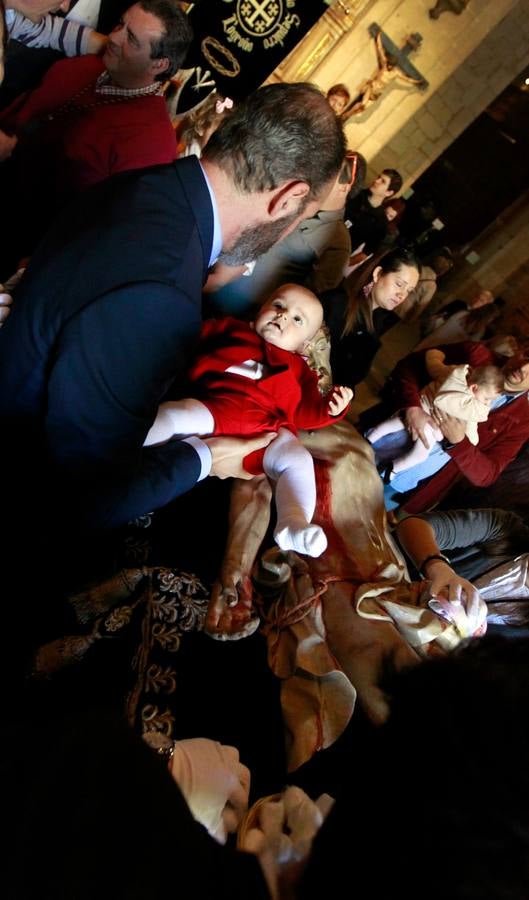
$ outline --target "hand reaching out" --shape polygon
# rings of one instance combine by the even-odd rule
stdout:
[[[425,427],[429,425],[433,428],[436,428],[436,421],[420,407],[408,407],[405,413],[405,421],[406,427],[411,437],[414,441],[420,439],[426,449],[430,449],[430,445]]]
[[[426,572],[427,576],[431,581],[431,596],[441,600],[445,599],[453,606],[456,611],[458,606],[462,607],[466,615],[470,635],[481,630],[486,623],[487,609],[486,603],[481,599],[479,592],[472,583],[457,574],[448,563],[436,559],[428,562]]]
[[[296,893],[295,888],[310,852],[314,839],[335,800],[327,794],[322,794],[315,802],[298,786],[289,786],[280,794],[260,799],[250,810],[241,828],[241,849],[256,854],[263,870],[272,897],[293,897]]]
[[[341,414],[352,400],[354,395],[353,389],[345,386],[335,386],[332,391],[332,395],[328,407],[330,415],[337,416]]]
[[[170,772],[178,784],[195,819],[203,824],[214,838],[221,843],[225,843],[227,834],[236,831],[243,816],[247,809],[250,785],[250,773],[247,767],[240,763],[238,750],[234,747],[203,738],[176,741],[170,765]]]
[[[244,468],[243,461],[246,456],[255,451],[266,447],[276,437],[276,433],[264,433],[255,437],[245,438],[222,436],[204,439],[204,443],[208,446],[212,457],[210,475],[222,479],[231,478],[251,479],[255,477]]]
[[[260,619],[253,606],[253,588],[250,578],[235,566],[230,566],[230,560],[224,560],[221,575],[213,585],[206,619],[205,628],[206,633],[217,640],[236,640],[249,636],[255,632],[260,624]]]
[[[436,415],[437,423],[442,432],[444,437],[452,444],[458,443],[464,439],[466,435],[466,423],[462,420],[447,413],[438,411]]]

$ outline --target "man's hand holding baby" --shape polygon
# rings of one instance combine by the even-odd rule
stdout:
[[[332,394],[328,408],[330,416],[338,416],[344,411],[353,398],[354,394],[353,390],[349,387],[345,386],[335,386],[332,390]]]

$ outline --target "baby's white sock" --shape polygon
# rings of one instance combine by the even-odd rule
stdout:
[[[283,520],[277,526],[274,532],[274,537],[279,547],[283,550],[292,550],[296,552],[314,557],[318,557],[324,552],[327,547],[327,540],[324,531],[320,526],[307,523],[303,521],[290,520],[288,523]]]

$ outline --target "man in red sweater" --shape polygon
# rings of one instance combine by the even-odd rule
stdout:
[[[401,508],[407,513],[417,513],[429,509],[439,501],[459,479],[463,478],[475,486],[485,487],[493,483],[516,456],[529,438],[529,352],[525,350],[503,363],[504,391],[492,405],[489,418],[478,426],[479,442],[475,447],[465,437],[460,421],[447,415],[438,424],[446,437],[433,456],[434,467],[421,473],[417,465],[413,471],[413,480],[417,486]],[[396,408],[401,410],[404,423],[413,440],[419,437],[425,443],[424,427],[430,420],[420,405],[419,393],[427,378],[424,374],[424,350],[407,357],[398,364],[393,375]],[[468,363],[473,366],[500,362],[485,344],[476,341],[443,346],[446,364]],[[413,489],[411,480],[402,484],[395,479],[385,492],[387,509],[395,508],[400,498],[393,493]],[[382,448],[382,440],[374,448],[377,460],[382,460],[396,448]]]
[[[55,212],[79,191],[120,172],[173,161],[176,156],[176,141],[161,91],[162,85],[182,64],[192,36],[188,20],[175,0],[141,0],[126,11],[109,38],[103,57],[90,55],[62,60],[51,67],[38,88],[18,98],[0,114],[0,160],[10,160],[2,166],[2,198],[10,197],[15,206],[26,211],[23,231],[12,235],[11,247],[3,249],[4,269],[31,250]]]

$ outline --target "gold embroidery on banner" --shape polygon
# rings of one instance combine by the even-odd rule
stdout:
[[[236,16],[241,27],[248,33],[254,37],[263,37],[274,31],[280,24],[283,17],[283,0],[238,0]]]
[[[131,619],[133,610],[130,606],[122,606],[112,611],[109,616],[105,619],[104,624],[105,627],[108,632],[114,632],[119,630],[129,623]]]
[[[152,630],[153,637],[160,645],[164,649],[168,652],[176,653],[180,646],[180,637],[176,628],[169,628],[162,624],[154,624]]]
[[[158,707],[152,704],[146,704],[142,709],[141,713],[142,729],[142,733],[153,731],[164,734],[170,737],[173,733],[174,721],[174,717],[168,709],[161,713]]]
[[[201,50],[210,65],[226,77],[233,78],[240,74],[241,68],[239,63],[235,57],[228,48],[224,47],[217,39],[212,36],[208,36],[201,41]],[[231,64],[232,70],[227,69],[219,59],[212,55],[212,50],[215,50]]]
[[[161,692],[172,694],[176,689],[176,674],[174,670],[168,666],[163,667],[153,662],[147,669],[145,680],[145,690],[152,691],[157,694]]]

